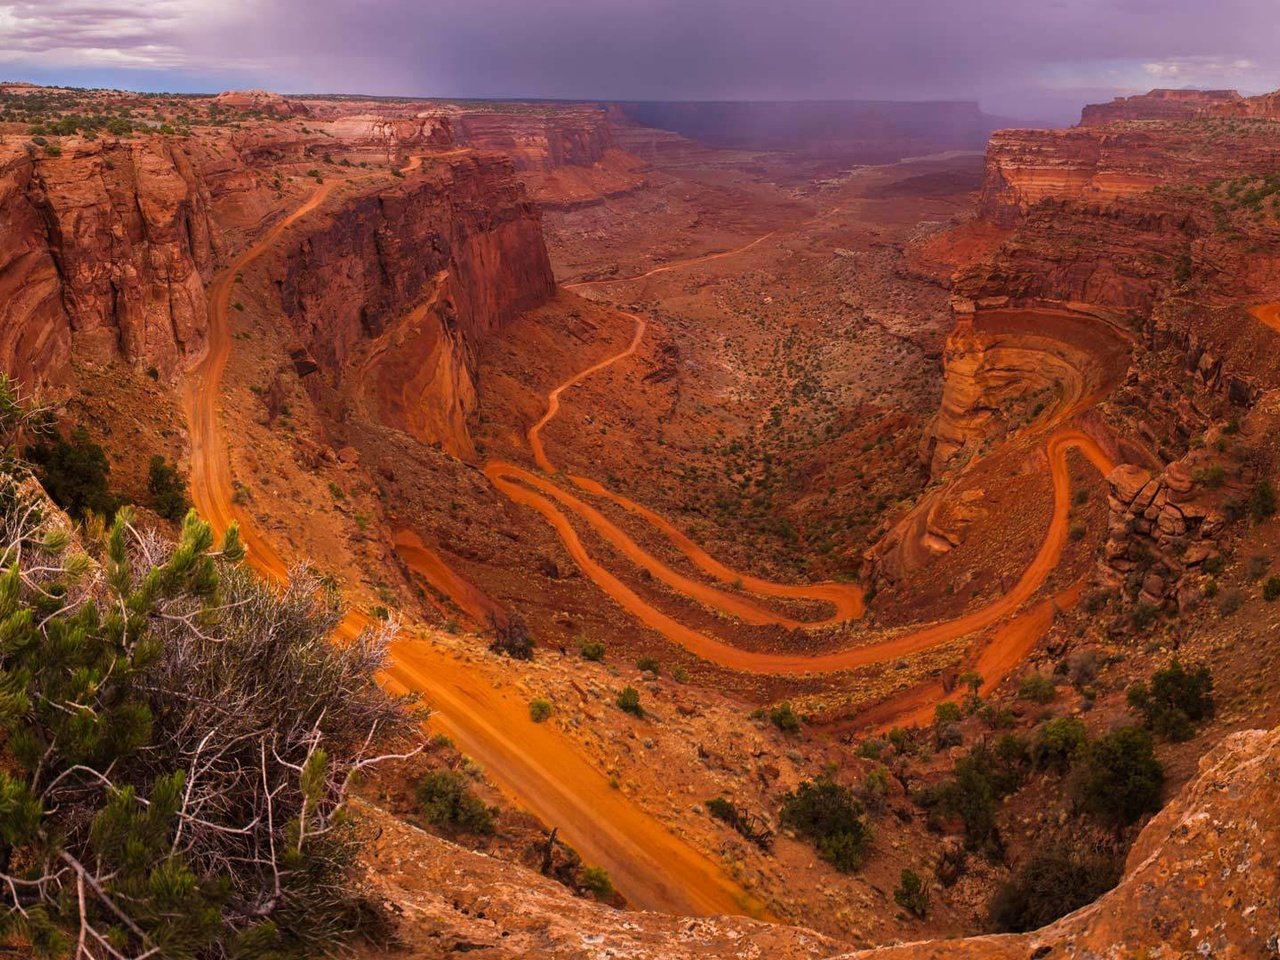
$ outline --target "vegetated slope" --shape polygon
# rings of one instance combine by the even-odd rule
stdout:
[[[1033,956],[1091,957],[1119,950],[1123,955],[1208,953],[1225,957],[1262,957],[1273,948],[1277,931],[1269,912],[1280,893],[1280,877],[1272,867],[1280,849],[1274,771],[1280,759],[1280,730],[1243,732],[1227,738],[1203,759],[1198,776],[1147,825],[1130,853],[1121,885],[1095,903],[1035,933],[916,943],[839,955],[860,960],[913,960],[917,958],[1022,958]],[[802,931],[725,918],[674,921],[654,915],[622,913],[568,899],[544,879],[410,835],[403,826],[389,824],[368,865],[374,882],[405,910],[403,957],[451,956],[462,945],[484,957],[589,958],[607,950],[646,960],[738,960],[762,955],[790,958],[830,958],[839,952],[835,945]]]

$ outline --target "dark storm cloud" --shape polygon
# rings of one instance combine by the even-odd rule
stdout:
[[[1154,86],[1225,85],[1260,90],[1279,83],[1274,42],[1275,0],[832,0],[364,0],[168,0],[147,38],[148,16],[123,3],[88,0],[11,4],[0,1],[0,31],[11,28],[29,53],[42,41],[49,47],[43,65],[93,66],[93,50],[109,65],[132,70],[141,51],[155,49],[156,65],[195,84],[201,77],[237,72],[243,79],[279,88],[449,95],[614,98],[981,98],[989,109],[1026,113],[1102,95]],[[27,23],[7,15],[25,7]]]

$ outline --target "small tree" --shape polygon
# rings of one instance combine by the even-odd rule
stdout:
[[[769,713],[769,717],[772,724],[784,733],[797,733],[800,729],[801,723],[799,715],[795,712],[790,702],[784,702],[772,708]]]
[[[1082,753],[1087,743],[1087,732],[1084,724],[1078,717],[1057,717],[1042,724],[1035,732],[1031,748],[1031,755],[1034,766],[1038,769],[1052,770],[1061,773],[1066,772]]]
[[[1056,689],[1052,678],[1038,672],[1034,672],[1023,677],[1019,685],[1018,698],[1043,705],[1051,702],[1056,697]]]
[[[1036,854],[1019,868],[1011,879],[1001,886],[992,900],[990,910],[993,925],[1001,932],[1024,932],[1038,929],[1095,900],[1118,882],[1120,873],[1113,858],[1095,852],[1062,847],[1058,847]]]
[[[1093,742],[1085,752],[1076,789],[1076,798],[1083,809],[1105,821],[1120,827],[1133,823],[1146,814],[1159,809],[1164,774],[1162,766],[1155,756],[1151,735],[1142,727],[1126,726],[1111,732]]]
[[[913,870],[905,868],[900,873],[900,881],[894,892],[895,902],[914,916],[920,919],[926,918],[928,914],[930,897],[928,885],[924,879]]]
[[[455,770],[442,769],[428,772],[419,783],[416,792],[424,816],[430,824],[447,831],[483,835],[493,834],[494,830],[494,811],[475,796],[463,775]]]
[[[161,455],[154,455],[149,462],[149,491],[152,496],[153,507],[160,516],[175,522],[180,521],[191,507],[187,494],[187,486],[175,466],[170,465]]]
[[[109,518],[120,505],[120,500],[107,489],[110,466],[103,448],[91,440],[83,427],[76,427],[68,440],[60,437],[36,443],[27,450],[27,456],[35,466],[38,477],[53,501],[79,520],[92,513]]]
[[[494,637],[490,645],[490,650],[518,660],[533,660],[535,642],[526,623],[518,613],[512,612],[502,619],[491,613],[489,618]]]
[[[815,842],[820,856],[841,872],[852,872],[861,867],[870,838],[869,832],[862,818],[862,809],[851,790],[826,776],[814,780],[804,781],[784,798],[780,816],[782,823]]]
[[[1188,670],[1176,658],[1169,666],[1153,674],[1150,685],[1140,681],[1131,686],[1127,693],[1128,704],[1143,715],[1146,726],[1159,737],[1184,742],[1193,736],[1197,725],[1213,715],[1214,707],[1212,677],[1208,667],[1201,665]]]

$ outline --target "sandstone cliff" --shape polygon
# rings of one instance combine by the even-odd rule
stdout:
[[[155,367],[164,376],[203,348],[206,326],[204,285],[224,244],[214,213],[215,189],[208,174],[218,159],[194,146],[157,138],[107,142],[67,141],[58,155],[48,155],[21,141],[0,143],[0,292],[0,365],[31,385],[55,383],[63,379],[73,349],[89,360],[119,359]]]
[[[537,211],[507,162],[494,156],[468,155],[435,164],[395,186],[361,193],[347,200],[286,255],[281,284],[281,301],[304,348],[331,380],[381,421],[466,458],[475,455],[464,421],[475,404],[475,341],[521,312],[547,301],[555,290]]]
[[[1182,89],[1152,89],[1148,93],[1124,97],[1117,97],[1108,103],[1087,105],[1082,109],[1081,126],[1094,126],[1121,120],[1166,120],[1191,118],[1206,110],[1235,104],[1244,99],[1235,90],[1183,90]]]

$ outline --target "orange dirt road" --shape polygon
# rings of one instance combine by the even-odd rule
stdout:
[[[402,639],[395,643],[385,674],[394,690],[422,693],[437,711],[434,722],[443,727],[464,751],[481,763],[497,785],[547,824],[556,826],[588,863],[603,865],[634,907],[698,915],[740,913],[763,916],[765,910],[730,880],[718,865],[689,846],[622,794],[551,724],[535,724],[529,718],[527,704],[513,691],[495,689],[476,665],[459,661],[428,641]],[[196,508],[220,534],[237,522],[253,568],[273,579],[284,580],[289,570],[279,553],[234,503],[230,461],[217,410],[221,381],[230,352],[228,315],[236,274],[270,247],[288,227],[321,205],[333,184],[322,186],[302,205],[241,254],[210,284],[209,351],[183,384],[181,398],[188,420],[192,450],[191,489]],[[337,631],[339,640],[376,626],[366,614],[352,610]]]
[[[837,672],[913,654],[992,626],[1013,614],[1038,591],[1060,560],[1069,530],[1070,486],[1067,459],[1069,449],[1078,449],[1104,474],[1115,466],[1094,439],[1077,430],[1060,429],[1049,438],[1047,449],[1054,494],[1054,507],[1051,522],[1038,552],[1013,588],[993,603],[958,618],[902,634],[887,641],[818,655],[801,655],[747,651],[693,629],[648,604],[615,575],[591,557],[571,523],[551,499],[570,508],[620,552],[683,592],[686,578],[662,564],[594,510],[549,481],[501,460],[486,464],[485,473],[506,496],[537,511],[553,526],[570,556],[594,583],[637,620],[702,658],[728,668],[755,674],[788,675]],[[697,589],[686,594],[714,607],[717,599],[728,596],[705,585],[690,581]],[[794,588],[778,587],[780,593]]]
[[[1266,303],[1248,308],[1250,314],[1276,332],[1280,333],[1280,303]]]

